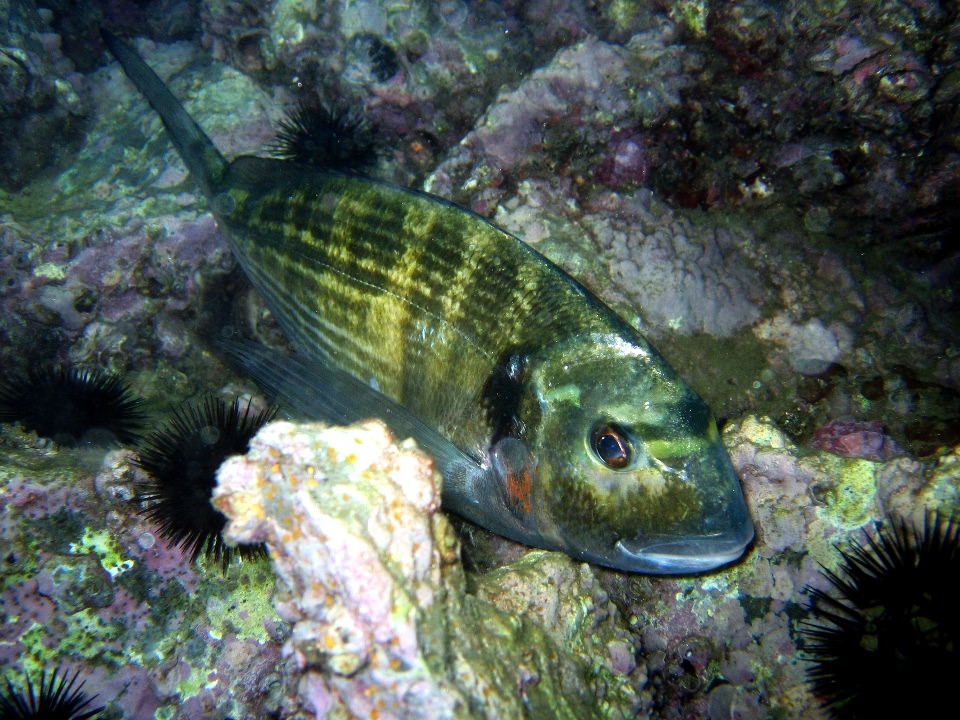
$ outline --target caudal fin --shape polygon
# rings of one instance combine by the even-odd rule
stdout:
[[[159,77],[140,57],[132,47],[105,29],[101,29],[101,36],[111,54],[118,60],[129,79],[133,82],[159,115],[173,142],[192,176],[201,186],[205,194],[209,197],[222,179],[229,164],[210,139],[189,115]]]

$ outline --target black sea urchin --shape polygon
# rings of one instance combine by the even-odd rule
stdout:
[[[45,672],[41,675],[39,687],[35,688],[29,677],[25,676],[26,691],[18,690],[8,678],[4,678],[5,687],[0,689],[0,720],[88,720],[100,714],[104,707],[86,709],[97,696],[88,696],[82,692],[83,680],[74,688],[79,672],[78,671],[69,679],[55,670],[48,678]]]
[[[215,472],[227,457],[247,452],[249,440],[274,416],[276,410],[251,411],[249,401],[244,407],[239,399],[229,405],[220,398],[207,398],[200,404],[178,409],[164,429],[150,434],[142,445],[136,464],[149,475],[149,479],[137,484],[137,499],[144,503],[144,514],[159,526],[160,534],[174,543],[195,561],[201,553],[226,567],[236,551],[243,559],[264,555],[263,545],[241,545],[234,549],[224,543],[221,533],[226,524],[226,517],[211,505],[211,496],[216,483]]]
[[[141,409],[142,400],[134,396],[127,385],[117,376],[95,369],[56,366],[31,370],[25,375],[0,380],[0,422],[21,422],[25,428],[62,444],[89,442],[100,444],[113,442],[134,443],[139,439],[145,417]]]
[[[350,173],[360,173],[370,169],[376,163],[377,155],[370,129],[358,114],[347,112],[334,112],[319,104],[313,105],[300,100],[294,112],[281,122],[272,150],[277,157],[304,164]]]
[[[960,647],[960,613],[957,609],[957,580],[960,576],[960,524],[954,519],[945,520],[938,514],[927,515],[922,530],[903,521],[892,522],[843,551],[839,572],[823,571],[837,593],[813,590],[812,620],[801,628],[812,663],[808,677],[834,718],[935,717],[952,702]]]

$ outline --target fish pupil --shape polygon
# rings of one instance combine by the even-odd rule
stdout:
[[[592,436],[592,447],[595,454],[607,467],[617,470],[625,468],[630,464],[632,457],[632,452],[629,440],[626,433],[620,428],[614,425],[606,423],[602,423],[594,429]]]

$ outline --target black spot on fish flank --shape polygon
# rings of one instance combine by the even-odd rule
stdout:
[[[503,354],[485,382],[481,394],[481,403],[487,417],[488,424],[492,431],[491,445],[505,437],[524,439],[527,433],[528,426],[520,416],[524,389],[530,359],[527,353],[518,349],[514,349]]]
[[[704,401],[691,393],[686,393],[682,399],[676,404],[675,414],[682,420],[683,429],[687,432],[694,435],[706,435],[712,418],[711,411]]]

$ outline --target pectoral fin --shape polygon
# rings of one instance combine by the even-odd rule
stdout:
[[[381,418],[400,440],[411,436],[423,450],[433,457],[444,480],[444,503],[454,498],[453,511],[460,512],[457,506],[465,502],[479,502],[483,477],[492,472],[401,405],[369,385],[329,363],[299,355],[288,355],[249,341],[229,339],[217,341],[217,345],[228,355],[234,364],[248,374],[287,411],[297,418],[346,425],[371,417]]]
[[[533,518],[534,504],[534,484],[536,476],[537,463],[524,442],[511,437],[507,437],[498,441],[490,452],[494,471],[499,478],[504,504],[518,521],[525,522]]]

